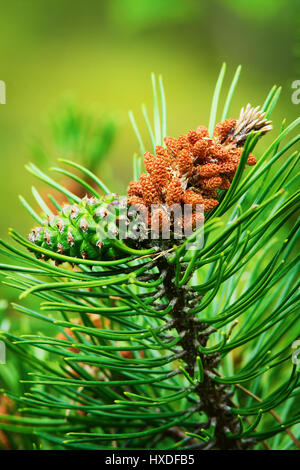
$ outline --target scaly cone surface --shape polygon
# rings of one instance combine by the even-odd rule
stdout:
[[[85,197],[78,203],[72,205],[66,204],[57,215],[49,216],[44,221],[43,225],[37,227],[32,230],[28,237],[29,241],[45,249],[62,254],[67,256],[98,260],[118,257],[119,253],[111,246],[110,239],[118,234],[118,224],[119,220],[122,215],[118,217],[120,210],[124,209],[124,202],[126,207],[126,201],[120,200],[116,194],[107,194],[100,200],[95,197]],[[49,259],[43,253],[40,258]]]

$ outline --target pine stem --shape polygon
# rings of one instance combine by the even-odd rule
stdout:
[[[189,291],[186,285],[178,287],[175,284],[175,269],[174,265],[169,264],[166,258],[161,258],[156,262],[160,272],[168,272],[163,281],[166,296],[173,306],[171,314],[173,318],[173,326],[182,337],[179,343],[185,353],[182,358],[185,363],[185,370],[191,377],[195,377],[195,371],[197,363],[197,356],[200,356],[203,365],[204,373],[203,381],[198,383],[195,392],[199,398],[199,411],[205,413],[208,418],[208,424],[215,427],[215,435],[213,448],[223,450],[231,450],[248,449],[254,444],[254,440],[250,442],[249,440],[243,442],[241,439],[233,439],[226,436],[229,432],[233,434],[238,432],[239,428],[239,422],[237,417],[230,412],[230,408],[234,406],[230,398],[230,393],[224,385],[219,385],[213,380],[212,375],[220,361],[220,357],[218,353],[205,354],[199,353],[198,345],[205,347],[207,343],[209,336],[215,329],[209,329],[207,324],[196,319],[195,316],[185,312],[189,305]]]

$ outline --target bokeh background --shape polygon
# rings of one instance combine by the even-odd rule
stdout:
[[[0,236],[7,239],[7,228],[12,226],[25,235],[33,223],[17,199],[19,193],[32,200],[30,186],[37,181],[24,169],[24,164],[39,157],[52,164],[59,155],[60,149],[53,144],[53,119],[64,101],[76,103],[80,110],[100,117],[107,116],[116,122],[116,134],[108,156],[98,168],[99,175],[118,192],[124,192],[132,173],[132,155],[139,148],[128,118],[128,110],[132,109],[138,122],[142,122],[141,103],[146,103],[151,110],[152,94],[150,76],[152,72],[163,75],[168,106],[168,133],[175,136],[208,121],[211,98],[218,72],[223,61],[228,65],[225,83],[229,83],[238,64],[243,64],[242,75],[232,107],[232,117],[236,116],[241,106],[249,102],[254,105],[261,104],[272,84],[281,84],[283,89],[281,98],[273,117],[279,124],[285,115],[290,121],[299,114],[299,107],[291,102],[291,83],[300,77],[299,57],[300,45],[300,0],[90,0],[86,1],[62,0],[43,1],[37,0],[0,0],[0,79],[5,81],[7,88],[7,104],[0,106],[1,163]],[[5,291],[5,297],[11,300],[17,294]]]

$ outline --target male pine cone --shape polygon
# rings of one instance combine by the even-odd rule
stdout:
[[[155,211],[150,213],[150,205],[155,204],[161,205],[157,211],[162,212],[162,207],[166,209],[175,204],[191,204],[194,212],[192,216],[194,226],[197,220],[196,206],[201,204],[205,213],[214,209],[219,203],[220,190],[227,190],[230,186],[240,161],[244,144],[250,132],[263,134],[272,128],[271,121],[266,121],[264,113],[258,108],[253,108],[248,104],[246,108],[242,109],[238,120],[228,119],[216,125],[212,136],[209,135],[208,129],[204,126],[199,126],[196,131],[192,130],[186,134],[180,135],[177,139],[166,136],[164,140],[166,147],[156,145],[155,156],[148,152],[144,156],[145,167],[148,174],[142,174],[138,181],[131,182],[128,189],[129,204],[143,205],[149,208],[149,218],[152,219],[156,217]],[[247,160],[247,165],[256,165],[256,159],[251,153]]]

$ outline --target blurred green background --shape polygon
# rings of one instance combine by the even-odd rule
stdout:
[[[217,76],[222,62],[226,61],[228,66],[226,85],[230,82],[236,66],[241,63],[243,67],[240,83],[232,107],[232,116],[236,117],[241,106],[249,102],[254,105],[261,104],[273,83],[281,84],[283,88],[282,96],[273,117],[279,124],[285,115],[290,121],[299,114],[299,107],[291,102],[291,83],[299,78],[300,2],[296,0],[92,0],[87,1],[55,0],[49,2],[37,0],[0,1],[0,46],[1,56],[0,79],[7,83],[7,104],[0,107],[1,161],[0,236],[7,239],[7,228],[12,226],[25,235],[33,222],[16,197],[21,194],[31,201],[30,184],[39,184],[24,168],[24,164],[33,158],[33,149],[38,141],[44,142],[50,153],[50,161],[59,156],[51,146],[51,135],[49,121],[63,100],[74,100],[80,108],[97,116],[113,115],[117,122],[117,135],[108,157],[100,167],[100,176],[117,192],[124,192],[132,173],[132,154],[139,149],[126,112],[132,109],[138,122],[142,122],[140,105],[144,101],[150,110],[152,101],[150,76],[151,72],[163,75],[168,106],[168,133],[175,136],[201,124],[207,124],[211,99]]]

